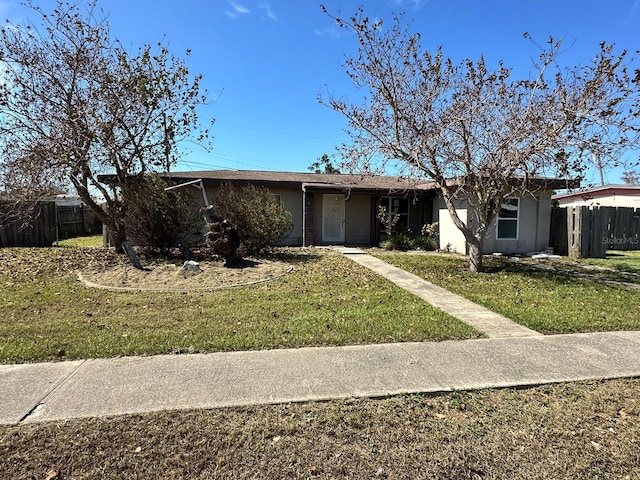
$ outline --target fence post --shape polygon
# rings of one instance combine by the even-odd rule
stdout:
[[[572,258],[581,258],[581,232],[580,228],[581,220],[580,207],[567,207],[567,227],[568,249],[568,255]]]

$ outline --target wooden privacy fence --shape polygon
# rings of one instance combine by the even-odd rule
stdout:
[[[100,233],[101,229],[96,224],[96,217],[94,212],[87,206],[57,206],[58,239],[64,239],[87,235],[93,233]]]
[[[56,206],[54,202],[39,202],[34,211],[35,218],[30,224],[25,226],[20,220],[10,222],[6,224],[0,224],[0,247],[40,247],[51,246],[56,240]]]
[[[553,207],[551,214],[550,246],[554,247],[554,252],[561,255],[568,255],[575,258],[605,258],[607,250],[640,250],[640,208],[622,207]]]
[[[96,221],[95,215],[87,206],[56,206],[54,202],[39,202],[34,213],[34,217],[30,223],[25,226],[22,221],[15,221],[4,224],[0,222],[0,247],[50,247],[58,240],[97,233],[101,233],[101,227]],[[4,207],[0,205],[0,211]]]

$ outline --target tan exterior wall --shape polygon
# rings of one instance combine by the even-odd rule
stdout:
[[[493,224],[487,236],[484,247],[483,253],[491,253],[495,252],[508,253],[520,253],[524,254],[534,252],[542,251],[549,246],[551,197],[549,192],[548,194],[534,197],[530,195],[520,197],[518,231],[518,237],[514,240],[497,240],[496,223]]]
[[[346,219],[345,228],[345,243],[351,245],[369,245],[370,241],[371,207],[371,199],[370,195],[353,195],[353,193],[345,203],[345,215]]]
[[[281,245],[296,246],[302,246],[303,219],[302,208],[303,210],[302,191],[295,189],[271,189],[272,193],[280,195],[284,208],[292,214],[294,225],[292,232],[280,243]]]
[[[524,254],[543,250],[549,246],[550,224],[551,198],[550,192],[535,197],[528,195],[520,198],[519,206],[518,239],[497,240],[496,222],[491,226],[487,234],[483,250],[484,254],[497,253],[511,254],[516,253]],[[448,242],[455,243],[459,240],[459,230],[448,220],[445,224],[445,229],[440,232],[440,244],[445,246]],[[448,215],[444,201],[440,196],[434,200],[434,222],[440,220],[440,215],[444,214]],[[458,202],[456,207],[464,210],[466,206],[463,202]]]

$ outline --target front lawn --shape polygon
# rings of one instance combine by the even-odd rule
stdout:
[[[460,256],[431,254],[420,255],[389,253],[375,253],[377,257],[413,273],[433,283],[465,297],[534,330],[544,333],[570,333],[617,330],[640,330],[640,291],[606,285],[590,279],[575,277],[568,273],[554,273],[504,259],[490,258],[485,260],[486,273],[475,274],[468,272],[468,261]]]
[[[364,268],[333,252],[309,251],[287,255],[286,260],[294,265],[294,272],[282,278],[257,285],[210,292],[171,293],[151,292],[115,292],[88,288],[78,281],[76,271],[88,264],[122,262],[111,250],[99,248],[69,248],[19,249],[0,249],[0,362],[9,363],[134,355],[223,351],[314,346],[474,338],[480,335],[471,328]]]

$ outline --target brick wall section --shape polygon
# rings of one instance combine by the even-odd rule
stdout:
[[[303,228],[304,246],[313,246],[315,241],[314,234],[314,209],[314,193],[304,192],[303,195]]]
[[[377,246],[380,241],[380,222],[378,218],[378,207],[380,196],[378,195],[371,195],[371,210],[370,233],[370,244],[373,246]]]

